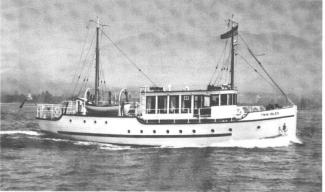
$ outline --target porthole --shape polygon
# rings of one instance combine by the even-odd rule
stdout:
[[[196,130],[192,130],[193,133],[196,133]]]
[[[231,132],[232,130],[232,128],[227,129]]]
[[[140,130],[140,133],[143,133],[143,130]]]
[[[153,130],[153,133],[156,133],[156,130]]]
[[[179,133],[182,133],[182,130],[179,130]]]
[[[128,130],[128,133],[130,133],[130,130]]]
[[[215,132],[214,129],[211,129],[211,132],[214,133]]]
[[[258,126],[257,125],[257,129],[260,129],[262,127]]]
[[[169,130],[166,130],[167,135],[169,132]]]
[[[94,123],[96,124],[97,123],[95,119]]]
[[[82,121],[85,123],[86,123],[86,120]]]
[[[69,122],[71,123],[72,121],[70,118]]]
[[[107,121],[105,121],[105,124],[107,124]]]

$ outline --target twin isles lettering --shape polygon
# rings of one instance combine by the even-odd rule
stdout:
[[[260,115],[265,116],[274,116],[279,115],[279,112],[271,112],[269,113],[263,113]]]

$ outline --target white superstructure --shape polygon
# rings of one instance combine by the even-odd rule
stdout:
[[[37,108],[37,116],[41,130],[74,139],[108,143],[126,145],[173,146],[213,146],[222,142],[234,140],[264,139],[280,137],[285,137],[291,140],[296,140],[297,108],[268,74],[265,70],[265,72],[286,98],[288,104],[284,106],[275,105],[261,106],[246,106],[238,105],[237,98],[238,91],[234,87],[234,74],[235,38],[238,34],[238,24],[231,20],[231,29],[226,33],[221,35],[221,39],[231,39],[230,48],[230,66],[223,66],[221,70],[232,75],[229,85],[216,86],[210,82],[206,90],[191,90],[187,88],[183,90],[165,90],[159,86],[141,88],[139,92],[139,101],[129,103],[127,91],[123,88],[120,92],[118,102],[113,105],[109,94],[108,106],[99,106],[99,55],[98,36],[100,25],[97,20],[96,68],[95,83],[95,94],[91,95],[88,88],[82,98],[77,98],[58,105],[50,104],[39,104]],[[261,67],[262,65],[247,46],[250,53]],[[126,95],[126,100],[122,101],[122,93]]]

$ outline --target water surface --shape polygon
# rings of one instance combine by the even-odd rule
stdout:
[[[136,147],[120,146],[80,141],[75,141],[51,137],[40,133],[37,122],[34,118],[35,112],[35,106],[26,106],[20,112],[18,108],[19,104],[1,104],[0,177],[0,190],[151,190],[218,191],[321,191],[322,182],[321,161],[321,136],[322,116],[320,110],[298,111],[298,136],[303,144],[278,145],[280,141],[273,141],[268,148],[269,143],[264,143],[259,147],[255,147],[248,143],[241,143],[233,147],[195,148],[178,148]]]

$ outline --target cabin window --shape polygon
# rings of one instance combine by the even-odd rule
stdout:
[[[236,105],[237,105],[237,95],[235,94],[233,94],[233,104]]]
[[[167,113],[167,96],[158,96],[158,113]]]
[[[195,95],[194,98],[194,114],[199,114],[200,109],[203,107],[204,97],[203,95]]]
[[[154,96],[147,96],[146,101],[146,110],[148,114],[153,114],[155,113],[156,97]]]
[[[196,109],[204,107],[203,106],[203,96],[201,95],[195,95],[194,98],[194,108]]]
[[[233,96],[232,98],[233,94],[228,94],[228,105],[233,105]]]
[[[219,106],[219,94],[215,95],[211,95],[211,106]]]
[[[172,113],[178,113],[179,109],[179,97],[178,95],[176,96],[170,96],[169,108],[169,112]]]
[[[227,105],[227,94],[221,94],[221,105]]]
[[[204,96],[204,107],[210,107],[210,96]]]
[[[182,107],[182,113],[191,113],[191,96],[189,95],[183,95],[182,98],[182,104],[181,109]]]

